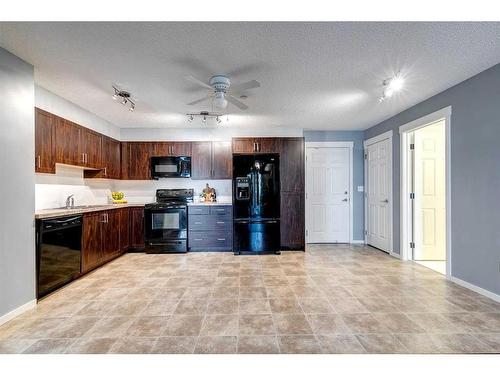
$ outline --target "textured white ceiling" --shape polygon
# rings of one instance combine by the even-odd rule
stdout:
[[[210,104],[204,104],[192,107],[185,104],[206,93],[183,78],[188,74],[206,80],[214,73],[229,74],[234,84],[255,78],[262,83],[261,88],[247,91],[249,109],[245,113],[229,105],[230,121],[233,126],[282,126],[312,129],[348,130],[365,129],[435,94],[500,62],[500,23],[339,23],[105,23],[0,23],[0,45],[34,65],[36,83],[121,127],[199,127],[198,123],[187,125],[184,114],[188,111],[210,110]],[[382,90],[382,80],[399,71],[406,76],[406,90],[397,97],[383,103],[376,101]],[[113,83],[133,92],[138,108],[132,114],[111,99]]]

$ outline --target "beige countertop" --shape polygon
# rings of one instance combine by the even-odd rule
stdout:
[[[192,202],[188,203],[188,206],[222,206],[220,205],[228,206],[232,206],[232,202],[230,201],[223,201],[219,202]]]
[[[79,208],[72,209],[68,209],[60,208],[51,209],[35,210],[35,218],[40,219],[76,215],[91,212],[131,207],[144,207],[146,203],[128,203],[124,204],[115,204],[95,205],[91,205]]]

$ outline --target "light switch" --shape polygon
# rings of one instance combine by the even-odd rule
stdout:
[[[363,192],[364,190],[364,186],[357,186],[357,191],[359,192]]]

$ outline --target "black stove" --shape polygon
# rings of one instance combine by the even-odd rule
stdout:
[[[156,192],[156,203],[147,204],[145,207],[145,245],[146,253],[170,253],[187,252],[187,204],[193,201],[194,192],[193,189],[158,189]]]

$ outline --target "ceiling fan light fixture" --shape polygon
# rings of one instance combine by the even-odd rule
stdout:
[[[228,103],[227,100],[226,100],[223,92],[216,92],[213,101],[214,106],[218,108],[226,108]]]

